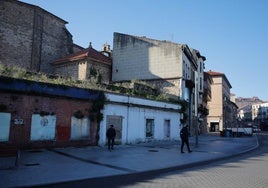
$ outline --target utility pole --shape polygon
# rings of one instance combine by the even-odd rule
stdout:
[[[199,81],[198,77],[198,73],[199,72],[195,71],[195,112],[194,116],[195,130],[195,146],[198,147],[198,128],[199,130],[198,121],[198,79]]]

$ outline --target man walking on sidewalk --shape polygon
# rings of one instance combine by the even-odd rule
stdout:
[[[186,144],[187,148],[189,153],[192,152],[190,149],[188,135],[189,137],[188,126],[189,125],[185,125],[181,130],[180,132],[181,142],[181,153],[184,153],[183,148],[184,148],[184,144]]]
[[[111,149],[115,148],[114,147],[114,140],[116,136],[116,132],[113,125],[110,125],[110,128],[107,130],[106,135],[108,139],[108,148],[111,152]]]

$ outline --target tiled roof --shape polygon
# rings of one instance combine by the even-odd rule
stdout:
[[[208,73],[208,74],[213,77],[214,75],[216,77],[221,76],[224,80],[225,78],[225,82],[226,81],[230,88],[232,88],[232,87],[229,81],[224,73],[212,71],[213,70],[210,70],[206,72]]]
[[[224,73],[212,71],[213,70],[210,70],[206,72],[208,73],[208,74],[212,76],[223,76],[224,74]]]
[[[75,53],[68,55],[53,62],[50,64],[54,65],[66,63],[77,60],[84,59],[88,57],[93,59],[97,61],[108,63],[112,64],[112,60],[111,58],[104,55],[100,52],[96,50],[91,47],[88,48]]]

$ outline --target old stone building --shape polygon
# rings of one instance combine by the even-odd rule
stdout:
[[[53,70],[49,62],[69,54],[73,52],[73,45],[72,36],[66,28],[65,26],[68,22],[56,16],[37,6],[25,3],[15,0],[0,0],[0,7],[0,63],[4,65],[15,66],[21,67],[33,71],[40,71],[46,73],[52,73]]]
[[[110,56],[105,56],[103,53],[109,54],[111,49],[107,47],[109,45],[104,45],[102,53],[96,50],[90,45],[89,48],[79,51],[52,62],[51,64],[54,69],[56,74],[58,74],[67,78],[71,78],[77,80],[90,80],[94,81],[98,83],[109,84],[111,80],[111,76],[112,60]]]

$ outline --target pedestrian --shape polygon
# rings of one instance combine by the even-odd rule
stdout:
[[[189,137],[188,126],[189,125],[185,125],[181,130],[180,132],[181,142],[181,153],[184,153],[183,148],[184,148],[184,144],[186,144],[187,148],[189,153],[192,152],[190,149],[188,135]]]
[[[107,130],[106,135],[108,139],[108,148],[111,152],[111,148],[113,151],[114,147],[114,141],[116,134],[116,132],[113,125],[110,125],[110,128]]]

